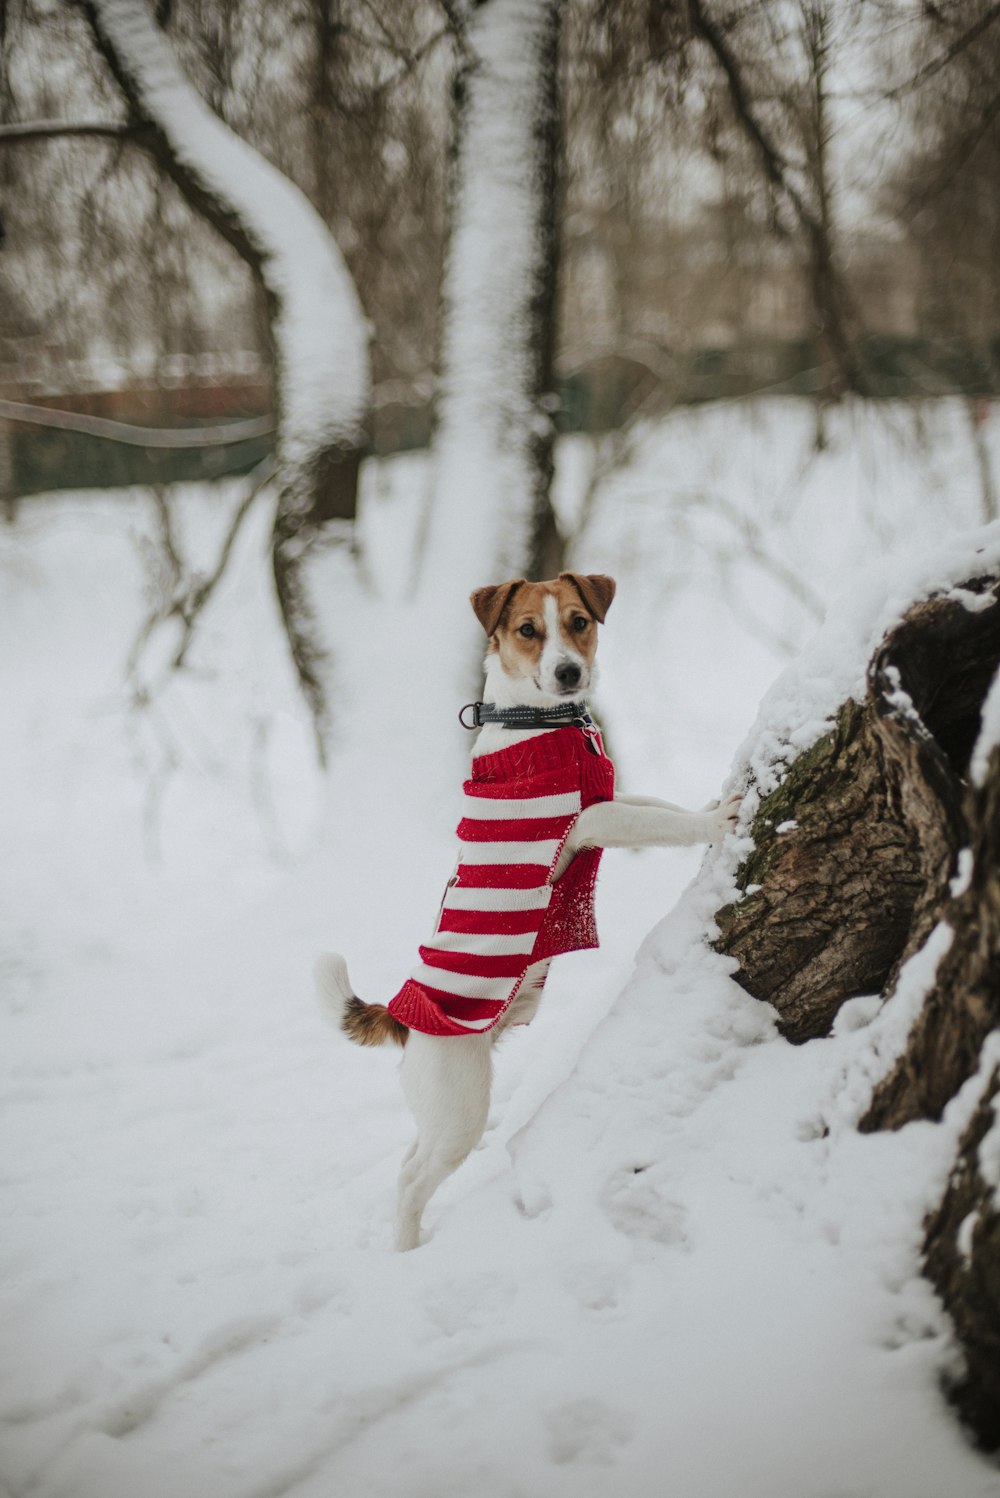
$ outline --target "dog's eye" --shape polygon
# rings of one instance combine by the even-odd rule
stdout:
[[[535,626],[529,621],[527,621],[519,627],[518,633],[523,637],[527,639],[533,638],[536,633]]]
[[[576,632],[582,632],[588,627],[589,621],[585,616],[577,615],[572,622],[572,629]]]

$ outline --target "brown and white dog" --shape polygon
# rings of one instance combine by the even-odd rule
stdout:
[[[489,1109],[492,1046],[509,1025],[529,1021],[537,1007],[551,958],[529,965],[512,1002],[497,1023],[484,1033],[430,1034],[404,1026],[385,1006],[364,1004],[353,992],[343,958],[327,953],[315,965],[318,994],[328,1017],[353,1040],[366,1046],[394,1042],[405,1047],[401,1072],[403,1091],[417,1124],[417,1136],[404,1160],[400,1177],[395,1238],[396,1248],[406,1251],[419,1245],[422,1213],[436,1188],[461,1164],[483,1135]],[[555,708],[584,698],[595,682],[597,634],[615,594],[615,581],[607,576],[563,573],[555,580],[531,583],[521,578],[476,590],[471,596],[472,607],[488,638],[484,699],[497,707]],[[654,798],[614,794],[614,800],[601,800],[580,810],[559,851],[548,881],[554,886],[582,849],[686,845],[719,841],[736,821],[741,800],[737,795],[694,812]],[[486,723],[474,743],[474,758],[493,753],[550,730]]]

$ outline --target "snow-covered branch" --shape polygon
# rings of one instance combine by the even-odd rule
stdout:
[[[151,148],[185,193],[257,270],[274,305],[273,333],[281,411],[279,455],[283,465],[303,472],[328,445],[356,442],[368,397],[368,328],[350,273],[326,225],[301,190],[214,115],[183,72],[169,41],[158,28],[144,0],[82,0],[99,45],[134,113],[154,126]]]
[[[300,684],[313,712],[321,755],[327,704],[320,671],[322,648],[317,640],[300,567],[310,533],[308,518],[346,450],[355,450],[349,471],[356,474],[356,455],[369,393],[368,325],[346,263],[323,220],[302,191],[212,113],[184,73],[168,39],[157,26],[145,0],[80,0],[100,49],[136,118],[152,127],[138,138],[179,186],[187,201],[225,236],[262,282],[269,300],[278,414],[278,497],[272,549],[277,597]]]

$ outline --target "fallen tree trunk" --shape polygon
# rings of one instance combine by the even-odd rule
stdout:
[[[870,654],[863,691],[841,703],[824,735],[797,754],[789,751],[774,783],[764,786],[750,830],[754,845],[737,872],[738,897],[717,913],[718,950],[738,960],[737,982],[777,1010],[779,1027],[795,1043],[828,1034],[841,1004],[858,995],[882,994],[896,1041],[879,1056],[869,1104],[859,1123],[864,1132],[942,1116],[959,1091],[985,1076],[943,1199],[925,1223],[925,1266],[951,1315],[966,1357],[965,1371],[950,1390],[983,1445],[1000,1447],[1000,1126],[996,1113],[1000,1067],[987,1065],[1000,1041],[1000,683],[990,690],[1000,667],[1000,565],[914,602]],[[900,981],[910,959],[920,957],[921,984]]]
[[[947,595],[918,602],[883,642],[869,666],[865,699],[842,703],[831,730],[792,762],[779,786],[761,801],[751,831],[755,846],[736,875],[742,898],[718,912],[719,950],[739,959],[737,979],[749,992],[774,1004],[782,1031],[795,1042],[827,1033],[842,1002],[854,996],[885,991],[908,956],[922,945],[936,921],[967,832],[964,781],[979,723],[979,711],[1000,658],[1000,609],[994,608],[1000,582],[981,578]]]

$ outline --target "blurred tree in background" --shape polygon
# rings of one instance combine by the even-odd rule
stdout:
[[[1000,324],[1000,267],[996,251],[1000,236],[1000,6],[977,0],[959,5],[923,5],[911,37],[905,66],[889,64],[889,95],[898,102],[906,130],[906,147],[880,195],[916,263],[916,323],[924,337],[959,347],[969,366],[969,384],[995,392],[998,373],[997,329]]]
[[[845,390],[932,395],[945,388],[991,393],[997,382],[997,7],[975,0],[940,6],[891,0],[729,4],[719,0],[573,0],[565,5],[560,59],[564,162],[558,350],[565,425],[616,425],[636,383],[650,378],[686,400],[777,386],[834,399]],[[371,442],[378,451],[425,443],[437,369],[440,286],[446,241],[451,88],[461,56],[462,7],[425,0],[292,0],[275,7],[249,1],[175,0],[159,12],[180,60],[213,110],[308,193],[346,257],[374,331]],[[265,311],[249,276],[127,139],[30,139],[2,152],[5,229],[3,380],[57,374],[74,357],[157,372],[170,357],[266,350]],[[77,6],[55,0],[7,0],[4,19],[3,120],[10,122],[120,118],[121,108]]]
[[[487,18],[524,29],[535,15],[552,15],[537,107],[534,126],[535,157],[523,167],[539,208],[531,238],[530,312],[509,312],[527,340],[519,394],[491,440],[499,454],[516,427],[532,455],[507,489],[533,492],[528,509],[496,553],[505,567],[551,570],[567,548],[548,499],[555,428],[595,433],[590,495],[625,458],[638,423],[683,402],[767,392],[810,397],[823,443],[823,410],[843,397],[965,395],[987,519],[997,507],[977,403],[996,392],[1000,369],[997,244],[1000,7],[982,0],[786,0],[574,0],[470,6],[457,0],[160,0],[154,15],[172,55],[215,115],[302,192],[329,232],[329,254],[344,261],[370,329],[371,378],[363,429],[314,448],[306,490],[286,476],[275,525],[275,576],[299,677],[320,721],[324,709],[298,564],[316,533],[331,526],[352,545],[359,459],[429,443],[436,415],[445,462],[447,391],[460,383],[441,313],[470,281],[449,250],[461,240],[456,215],[490,185],[490,154],[468,155],[468,104],[498,64],[476,50]],[[185,178],[100,31],[102,5],[66,0],[5,0],[2,11],[0,162],[5,233],[0,286],[0,397],[168,428],[242,417],[287,419],[275,309],[258,249]],[[7,422],[3,469],[7,497],[60,486],[256,471],[271,442],[259,431],[201,452],[117,447],[110,439]],[[498,352],[482,383],[500,389],[505,358]],[[197,612],[189,586],[181,612],[190,630]]]

